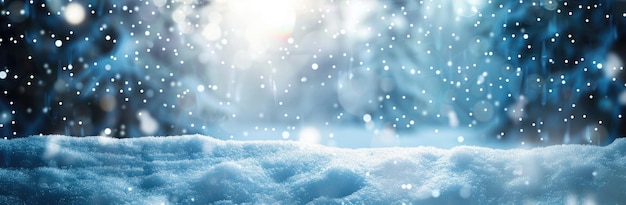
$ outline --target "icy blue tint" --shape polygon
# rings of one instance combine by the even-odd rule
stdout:
[[[622,119],[626,102],[626,2],[621,0],[349,0],[0,0],[0,138],[0,204],[624,204],[626,200],[626,140],[626,121]]]
[[[94,137],[78,138],[62,136],[45,136],[0,141],[0,204],[92,204],[103,203],[126,204],[239,204],[243,203],[316,204],[384,204],[407,203],[430,204],[477,204],[538,203],[561,204],[618,204],[626,201],[625,155],[626,141],[620,139],[605,147],[582,145],[551,146],[546,148],[501,150],[463,146],[447,150],[430,147],[368,149],[352,150],[290,142],[250,142],[224,141],[202,136],[149,137],[134,139],[114,139],[106,137]]]
[[[222,139],[253,140],[257,139],[292,140],[344,147],[369,147],[431,145],[446,147],[460,145],[503,146],[566,144],[570,143],[605,145],[626,134],[622,113],[626,102],[624,68],[626,7],[623,1],[598,0],[594,1],[499,1],[477,0],[373,1],[253,0],[221,1],[196,0],[172,1],[167,0],[97,1],[80,0],[76,1],[0,1],[0,87],[0,135],[7,139],[40,134],[127,137],[197,134],[209,135]]]

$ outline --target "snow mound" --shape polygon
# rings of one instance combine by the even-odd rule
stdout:
[[[0,141],[0,204],[237,204],[241,203],[294,204],[312,203],[317,204],[390,204],[407,203],[430,204],[516,204],[541,202],[551,204],[576,203],[607,204],[626,203],[626,140],[619,139],[609,146],[568,145],[529,149],[503,150],[464,146],[447,149],[429,147],[362,149],[343,149],[285,141],[225,141],[203,136],[149,137],[126,139],[115,139],[103,137],[78,138],[63,136],[42,136]]]

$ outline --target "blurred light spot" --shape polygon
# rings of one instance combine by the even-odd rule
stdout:
[[[7,75],[8,75],[6,71],[0,71],[0,79],[6,79]]]
[[[73,25],[77,25],[83,22],[85,18],[85,10],[81,4],[77,3],[71,3],[66,6],[64,13],[64,17],[65,19],[68,23]]]
[[[202,33],[205,38],[210,41],[214,41],[220,39],[222,35],[222,31],[218,24],[210,23],[205,26]]]
[[[557,8],[557,4],[558,5],[556,1],[550,0],[543,0],[543,5],[545,9],[550,10],[554,10]]]
[[[54,83],[53,87],[55,91],[61,93],[65,92],[67,87],[67,83],[64,80],[60,79],[58,80]]]
[[[283,131],[282,134],[282,138],[284,139],[288,139],[290,137],[290,133],[287,131]]]
[[[158,7],[163,7],[167,2],[167,0],[153,0],[153,4]]]
[[[619,95],[619,101],[621,105],[626,105],[626,91],[622,91]]]
[[[376,135],[372,138],[371,145],[374,147],[384,147],[397,146],[398,141],[396,133],[393,127],[389,126],[385,126],[384,128],[377,133],[375,132]]]
[[[104,129],[103,133],[106,135],[110,135],[112,132],[113,131],[109,128],[105,128],[107,129]]]
[[[454,110],[451,110],[449,111],[448,112],[449,126],[452,127],[458,127],[460,124],[460,122],[456,113]]]
[[[298,137],[300,142],[302,142],[312,144],[319,144],[321,139],[319,131],[315,128],[310,127],[306,127],[301,130]]]
[[[272,34],[277,35],[288,33],[290,33],[295,23],[296,13],[295,15],[294,1],[288,0],[270,0],[266,1],[250,0],[245,1],[236,1],[231,4],[233,11],[242,18],[247,18],[249,22],[249,32],[259,34]]]
[[[204,92],[205,90],[205,86],[203,85],[198,85],[197,87],[197,91],[200,92]]]
[[[138,117],[140,125],[139,126],[142,133],[146,135],[154,135],[158,129],[158,123],[150,114],[147,110],[142,110],[138,113]]]
[[[100,108],[104,111],[109,112],[114,110],[117,105],[116,98],[110,95],[106,95],[100,98]]]
[[[431,194],[433,198],[438,198],[440,195],[440,191],[439,189],[435,189],[431,191]]]
[[[618,55],[612,52],[607,55],[607,57],[605,61],[605,65],[604,74],[608,77],[610,78],[619,77],[621,71],[622,72],[623,72],[623,68],[624,66],[622,61]],[[603,65],[604,64],[598,63],[597,65],[598,69],[602,69]]]
[[[97,137],[98,143],[101,145],[107,145],[112,144],[116,142],[115,139],[115,138],[106,137],[102,136],[98,136],[100,137]]]
[[[57,47],[61,47],[63,44],[64,43],[60,40],[56,40],[55,42],[55,46]]]
[[[412,189],[412,184],[402,184],[401,187],[403,189]]]
[[[452,6],[456,14],[456,15],[461,16],[467,17],[472,16],[478,13],[478,9],[481,8],[485,1],[481,0],[460,0],[456,1],[451,1],[453,2]]]
[[[371,121],[372,119],[371,115],[369,114],[364,114],[363,117],[363,121],[366,122],[366,123]]]
[[[463,186],[460,190],[459,193],[459,195],[463,198],[469,198],[471,194],[471,187],[468,185]]]
[[[57,138],[50,138],[46,145],[46,149],[44,153],[44,159],[50,159],[54,157],[59,153],[60,149],[60,147],[57,142]]]
[[[317,70],[319,66],[318,65],[317,63],[313,63],[311,66],[311,67],[313,70]]]

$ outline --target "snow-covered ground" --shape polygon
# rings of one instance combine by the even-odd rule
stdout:
[[[586,145],[563,145],[529,149],[513,149],[505,150],[465,146],[443,149],[433,147],[348,149],[285,141],[224,141],[204,136],[146,137],[130,139],[116,139],[105,137],[40,136],[0,141],[0,204],[231,204],[235,203],[266,204],[403,204],[624,204],[626,200],[626,140],[620,139],[605,147]]]

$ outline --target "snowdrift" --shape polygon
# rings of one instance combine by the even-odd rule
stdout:
[[[428,204],[517,204],[541,202],[551,204],[575,203],[608,204],[626,203],[626,140],[619,139],[609,146],[567,145],[541,148],[503,150],[465,146],[443,149],[429,147],[362,149],[343,149],[285,141],[222,141],[210,137],[194,135],[194,136],[148,137],[129,139],[115,139],[104,137],[37,136],[10,140],[0,140],[0,204],[238,204],[243,203],[260,204],[340,204],[396,204],[405,203]]]

